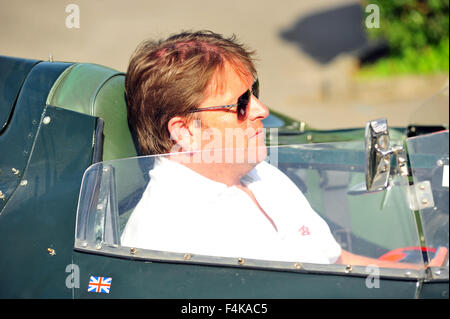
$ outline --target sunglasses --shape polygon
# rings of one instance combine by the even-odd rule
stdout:
[[[220,106],[215,106],[202,108],[198,108],[189,112],[191,113],[212,110],[218,110],[230,108],[237,107],[237,116],[238,120],[245,120],[247,116],[248,108],[249,103],[252,95],[259,99],[259,82],[257,78],[253,84],[251,88],[242,94],[238,99],[237,103],[228,105]]]

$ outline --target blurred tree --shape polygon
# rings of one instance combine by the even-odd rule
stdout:
[[[382,37],[388,41],[392,55],[398,55],[404,53],[406,49],[422,49],[429,45],[433,46],[437,45],[444,39],[449,37],[449,0],[371,0],[366,3],[379,5],[380,11],[380,28],[368,29],[370,37]]]
[[[382,38],[388,42],[391,60],[382,59],[378,65],[378,73],[430,73],[438,71],[448,71],[449,21],[449,0],[364,0],[365,5],[373,4],[378,5],[380,12],[380,23],[379,28],[366,28],[370,39]]]

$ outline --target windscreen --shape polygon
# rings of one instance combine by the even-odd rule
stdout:
[[[439,132],[415,137],[407,139],[407,146],[409,154],[415,188],[415,209],[420,212],[421,226],[420,230],[424,240],[424,253],[427,254],[428,260],[432,260],[442,246],[448,249],[449,245],[449,132],[446,130]],[[448,274],[448,258],[445,265]]]
[[[204,153],[177,153],[131,158],[98,163],[90,167],[84,175],[77,214],[76,247],[101,252],[106,247],[125,248],[133,253],[144,251],[159,252],[160,259],[171,253],[193,256],[248,258],[253,260],[323,264],[343,264],[342,255],[347,252],[359,258],[352,259],[352,265],[373,265],[390,268],[423,268],[423,259],[415,220],[406,198],[407,183],[394,177],[387,190],[369,193],[365,187],[365,159],[363,142],[340,143],[276,146],[259,149],[254,155],[247,149],[240,158],[224,149],[220,154]]]
[[[420,105],[409,117],[408,123],[414,134],[421,130],[426,130],[427,128],[431,131],[435,131],[441,129],[449,129],[449,86],[448,83],[434,95],[420,104]]]

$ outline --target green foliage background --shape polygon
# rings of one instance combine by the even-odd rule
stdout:
[[[366,28],[370,39],[382,38],[387,41],[390,49],[390,57],[381,59],[373,65],[369,65],[363,68],[362,74],[375,75],[386,75],[412,73],[427,74],[431,73],[448,72],[449,68],[449,0],[366,0],[365,4],[376,4],[380,9],[380,28]]]

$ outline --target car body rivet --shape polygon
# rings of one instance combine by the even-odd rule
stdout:
[[[345,269],[345,273],[349,273],[352,272],[353,269],[351,265],[346,265]]]
[[[439,159],[436,163],[438,167],[439,165],[439,167],[444,165],[444,161],[441,159]]]
[[[187,252],[184,256],[185,261],[186,260],[190,260],[191,259],[191,255],[188,253]]]
[[[83,246],[81,247],[87,247],[88,245],[89,244],[85,241],[83,241],[81,245]]]
[[[134,255],[135,255],[137,251],[136,248],[131,248],[130,251],[131,254]]]
[[[20,176],[20,171],[19,170],[15,168],[11,168],[11,172],[12,171],[14,175],[19,176]]]
[[[433,273],[437,276],[440,276],[441,272],[441,270],[437,270]]]
[[[27,181],[26,179],[25,179],[21,181],[20,184],[22,186],[26,186],[28,182]]]
[[[97,243],[99,244],[96,244],[96,249],[98,250],[102,249],[102,247],[101,243]]]
[[[42,122],[44,123],[42,124],[46,124],[46,125],[50,123],[51,122],[51,118],[50,116],[46,116],[44,117]]]
[[[302,268],[302,264],[297,262],[296,264],[295,262],[295,268],[297,269],[301,269]]]
[[[421,203],[424,205],[428,204],[428,200],[425,198],[423,199],[422,199]]]
[[[56,253],[54,249],[50,248],[47,249],[47,250],[50,255],[52,256],[56,255]]]
[[[419,188],[421,190],[425,190],[425,185],[420,185]]]
[[[96,206],[97,210],[103,210],[104,209],[104,205],[100,203],[101,204],[99,204]]]
[[[5,194],[0,190],[0,200],[5,200],[6,198]]]
[[[410,277],[412,273],[409,271],[408,270],[405,274],[406,277]]]
[[[241,265],[242,265],[246,262],[245,261],[243,258],[239,257],[238,259],[238,263]]]

